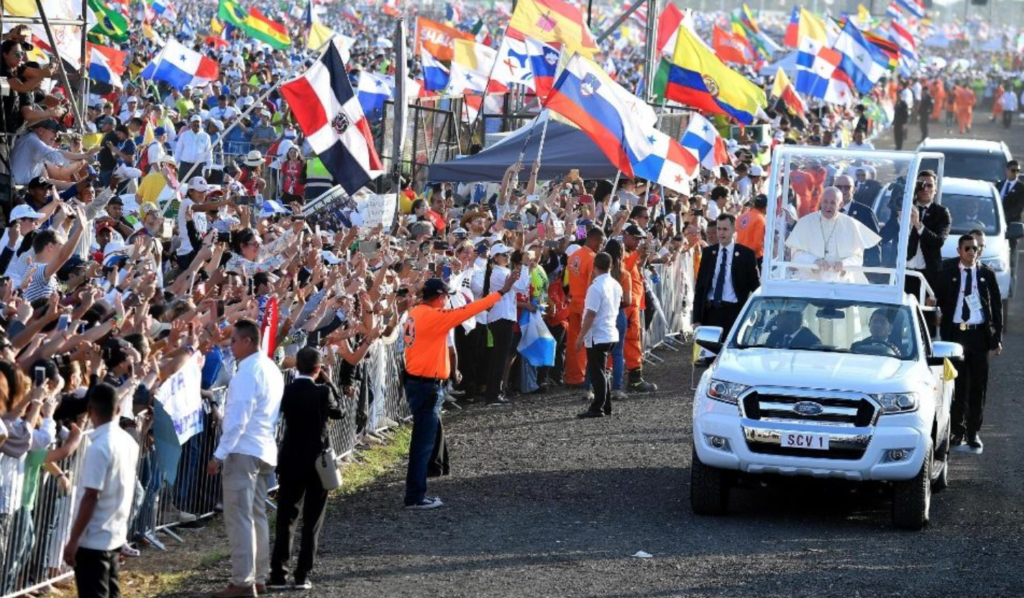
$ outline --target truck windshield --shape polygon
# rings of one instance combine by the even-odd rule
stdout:
[[[757,298],[753,301],[738,326],[732,347],[740,350],[759,347],[883,356],[904,360],[916,359],[918,343],[911,308],[904,306],[822,299]]]

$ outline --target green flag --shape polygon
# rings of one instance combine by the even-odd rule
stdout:
[[[219,19],[236,27],[245,30],[247,27],[246,22],[249,15],[240,9],[234,1],[230,0],[220,0],[218,10],[218,15]]]
[[[668,59],[662,57],[655,75],[652,92],[651,102],[659,104],[665,102],[665,91],[667,86],[671,64]]]
[[[91,33],[106,36],[111,40],[117,42],[124,42],[129,40],[129,25],[126,17],[116,10],[111,8],[102,0],[87,0],[88,7],[93,12],[97,19],[97,23],[90,31]]]

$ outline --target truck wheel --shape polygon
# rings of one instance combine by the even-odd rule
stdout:
[[[931,474],[933,459],[933,449],[930,439],[925,448],[925,458],[920,470],[912,479],[895,483],[894,487],[892,511],[893,523],[897,528],[912,530],[920,530],[928,523],[929,517],[931,494]]]
[[[691,486],[690,490],[691,506],[694,513],[700,515],[721,515],[726,514],[730,489],[726,473],[722,470],[707,466],[701,462],[694,447],[692,451],[691,468]]]
[[[933,459],[933,468],[939,468],[938,473],[933,475],[931,487],[933,493],[938,493],[949,487],[949,480],[950,442],[950,433],[948,430],[942,445],[941,453],[937,452],[935,461]],[[941,456],[941,461],[937,459]]]

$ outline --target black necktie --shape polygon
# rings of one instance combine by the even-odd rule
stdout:
[[[724,247],[720,248],[721,256],[722,257],[716,281],[713,299],[713,301],[716,307],[721,306],[722,302],[724,287],[726,278],[727,262],[727,252]]]
[[[967,323],[971,316],[971,311],[967,299],[972,291],[972,269],[964,269],[964,287],[963,294],[962,315],[961,315],[963,323]]]

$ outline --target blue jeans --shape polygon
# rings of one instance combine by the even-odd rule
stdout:
[[[616,326],[619,338],[618,342],[613,345],[611,353],[613,365],[612,370],[612,390],[622,390],[622,384],[625,370],[624,355],[624,343],[626,334],[627,322],[627,318],[625,314],[625,309],[620,308],[616,321]]]
[[[413,429],[410,443],[405,500],[406,505],[416,504],[426,497],[428,463],[434,446],[442,406],[444,399],[443,380],[431,381],[407,379],[405,383],[406,398],[413,418]]]

